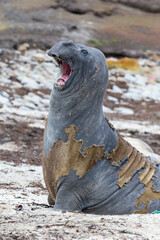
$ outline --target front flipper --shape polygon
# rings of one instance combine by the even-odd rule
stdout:
[[[84,193],[83,189],[83,185],[79,179],[76,175],[75,171],[71,170],[69,174],[69,175],[61,177],[58,182],[56,192],[56,199],[54,207],[54,210],[70,211],[77,212],[81,212],[84,207],[84,203],[83,199]]]
[[[71,191],[66,189],[66,190],[62,191],[64,190],[59,191],[57,195],[56,200],[54,207],[54,210],[68,211],[73,212],[81,212],[82,208],[82,206],[80,200],[76,195],[77,194],[73,194],[75,193]]]

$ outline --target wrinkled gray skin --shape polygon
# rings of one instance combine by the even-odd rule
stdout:
[[[44,151],[47,157],[52,146],[58,139],[62,139],[67,142],[67,136],[63,131],[68,126],[73,124],[80,130],[76,134],[76,140],[83,140],[82,150],[94,144],[99,145],[104,145],[106,153],[110,153],[112,149],[116,148],[117,142],[117,134],[108,124],[105,119],[102,109],[102,104],[108,81],[108,70],[105,57],[102,52],[97,49],[84,46],[80,44],[76,44],[71,41],[57,43],[51,48],[48,54],[54,57],[59,57],[71,66],[72,73],[67,81],[66,89],[59,91],[53,85],[50,101],[50,108],[48,118],[48,123],[44,139]],[[118,179],[118,170],[127,162],[125,159],[120,167],[114,166],[106,159],[102,159],[80,179],[74,170],[70,170],[69,175],[61,177],[58,182],[56,192],[56,201],[54,207],[55,210],[61,210],[82,212],[100,214],[128,214],[144,208],[143,202],[136,209],[135,204],[136,200],[145,190],[145,185],[139,181],[138,176],[139,172],[135,172],[130,182],[121,188],[117,185]],[[149,205],[148,212],[152,212],[158,208],[160,209],[160,199],[154,201],[150,201]],[[160,182],[156,178],[152,181],[160,190]],[[97,66],[99,69],[95,74]]]
[[[68,125],[74,124],[79,130],[76,136],[76,140],[83,139],[83,149],[94,144],[101,145],[105,143],[106,149],[107,152],[116,147],[117,141],[116,133],[108,127],[103,113],[102,106],[103,99],[108,80],[108,71],[104,55],[97,49],[86,47],[82,45],[73,43],[72,40],[68,42],[61,42],[52,47],[48,54],[52,56],[57,56],[70,65],[72,73],[69,79],[66,82],[71,84],[65,90],[61,91],[56,90],[54,86],[51,95],[47,130],[45,138],[45,153],[48,155],[50,147],[60,138],[66,141],[66,137],[64,130]],[[82,49],[88,50],[88,54],[83,53]],[[96,75],[96,67],[100,68]]]

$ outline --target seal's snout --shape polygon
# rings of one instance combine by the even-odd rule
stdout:
[[[57,56],[54,52],[53,54],[52,48],[46,53],[50,56],[56,58]]]
[[[59,57],[60,48],[57,48],[55,44],[51,49],[49,49],[47,53],[50,57],[57,58]]]

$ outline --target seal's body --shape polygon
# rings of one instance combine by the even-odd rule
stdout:
[[[76,44],[71,41],[61,42],[52,47],[49,53],[57,62],[60,66],[62,75],[54,85],[51,95],[50,104],[50,108],[44,136],[43,169],[44,177],[47,188],[49,192],[49,203],[54,205],[54,210],[62,210],[101,214],[117,214],[140,213],[145,213],[160,209],[160,166],[156,162],[152,162],[151,158],[145,156],[139,152],[120,136],[105,118],[102,109],[103,98],[106,90],[108,79],[108,71],[106,61],[102,52],[97,49],[84,46],[80,44]]]

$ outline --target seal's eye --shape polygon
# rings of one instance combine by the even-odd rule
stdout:
[[[88,53],[88,51],[84,49],[82,49],[81,52],[85,55],[89,54]]]

